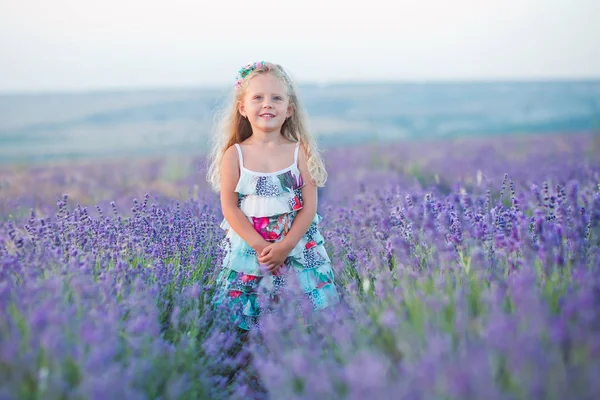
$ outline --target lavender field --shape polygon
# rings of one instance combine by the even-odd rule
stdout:
[[[600,391],[600,153],[600,136],[592,134],[509,136],[387,143],[329,149],[324,155],[330,177],[319,198],[322,226],[343,302],[327,312],[314,313],[293,293],[262,319],[262,327],[240,351],[232,328],[221,323],[220,312],[209,307],[221,256],[220,201],[204,181],[204,161],[199,157],[98,161],[62,165],[0,166],[0,399],[387,399],[594,399]]]

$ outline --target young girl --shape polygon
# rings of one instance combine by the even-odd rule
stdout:
[[[261,310],[257,297],[259,290],[276,302],[279,293],[293,281],[298,282],[302,290],[312,303],[314,309],[322,309],[339,302],[330,260],[323,244],[324,239],[317,227],[321,218],[317,211],[317,187],[324,185],[327,175],[315,141],[306,125],[306,118],[298,98],[295,86],[288,75],[280,65],[267,62],[256,62],[243,67],[239,72],[232,101],[216,130],[215,143],[210,156],[211,163],[207,177],[215,191],[220,191],[221,203],[224,219],[221,226],[226,232],[226,251],[222,268],[218,276],[215,306],[228,301],[234,321],[238,322],[238,327],[246,331],[257,324]]]

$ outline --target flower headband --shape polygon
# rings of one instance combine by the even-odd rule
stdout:
[[[261,68],[266,66],[266,62],[264,61],[260,61],[252,63],[251,63],[244,66],[238,71],[238,74],[236,78],[235,88],[236,90],[240,88],[243,81],[245,77],[247,77],[250,73],[258,68]]]

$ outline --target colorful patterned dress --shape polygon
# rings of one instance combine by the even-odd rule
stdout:
[[[280,291],[286,289],[291,274],[296,274],[295,279],[316,310],[325,308],[338,302],[339,298],[329,257],[324,246],[324,239],[317,226],[322,217],[317,212],[310,227],[285,260],[285,265],[274,275],[261,271],[256,252],[233,230],[225,219],[220,226],[227,232],[224,240],[225,252],[223,267],[218,276],[215,306],[227,301],[230,308],[240,311],[232,313],[232,320],[237,321],[240,328],[248,330],[257,324],[261,309],[258,303],[258,292],[264,290],[268,298],[275,299]],[[259,234],[266,240],[272,242],[280,242],[289,231],[297,213],[302,207],[301,189],[304,185],[298,166],[298,153],[299,145],[296,145],[293,164],[287,168],[273,173],[257,173],[244,168],[241,146],[235,144],[239,155],[240,177],[235,190],[238,194],[238,205]]]

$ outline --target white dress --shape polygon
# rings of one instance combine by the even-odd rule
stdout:
[[[307,231],[285,260],[285,265],[274,275],[261,270],[256,253],[230,226],[226,220],[222,221],[221,226],[227,233],[224,241],[225,253],[222,268],[218,276],[215,306],[226,300],[232,309],[241,310],[241,314],[232,311],[232,321],[236,321],[239,327],[247,330],[257,323],[261,310],[257,301],[257,291],[263,288],[274,297],[281,290],[285,290],[290,273],[296,274],[302,290],[311,301],[314,309],[323,309],[338,302],[339,298],[329,257],[324,246],[324,239],[317,226],[322,217],[317,213]],[[293,164],[282,170],[272,173],[257,173],[244,168],[241,146],[235,144],[238,152],[240,168],[240,177],[235,190],[238,194],[238,205],[259,234],[268,241],[273,242],[281,241],[289,231],[296,215],[303,205],[301,189],[304,185],[298,166],[298,143],[296,146]]]

